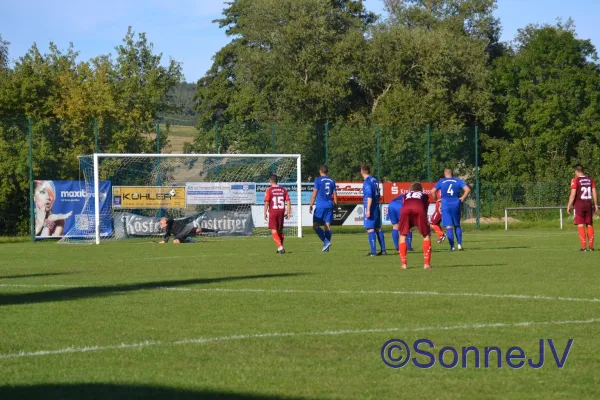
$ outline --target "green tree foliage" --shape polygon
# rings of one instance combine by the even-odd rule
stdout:
[[[510,179],[535,181],[543,179],[564,178],[572,174],[568,166],[577,161],[592,167],[595,174],[600,173],[597,148],[600,141],[600,73],[596,51],[590,41],[577,38],[571,21],[564,24],[537,26],[531,25],[520,31],[513,48],[493,64],[493,87],[499,118],[497,123],[491,128],[485,144],[483,175],[490,180]]]
[[[171,110],[170,92],[181,79],[181,65],[171,59],[166,67],[161,65],[161,55],[155,55],[144,34],[136,35],[130,28],[122,44],[116,48],[117,56],[114,62],[109,55],[100,56],[88,61],[77,62],[78,54],[72,46],[64,53],[51,43],[49,53],[43,55],[35,44],[4,74],[0,74],[0,175],[4,177],[0,183],[0,234],[27,232],[29,186],[27,117],[33,121],[33,153],[34,179],[80,179],[77,155],[88,154],[94,152],[94,135],[93,120],[97,119],[99,127],[99,149],[108,152],[154,152],[155,146],[153,132],[158,115]]]
[[[301,151],[311,165],[322,161],[322,152],[316,148],[322,144],[316,140],[324,123],[351,113],[355,93],[360,90],[356,78],[360,48],[364,45],[366,28],[375,21],[375,16],[364,9],[360,0],[323,1],[319,0],[235,0],[229,4],[218,22],[233,40],[215,55],[213,67],[198,83],[198,106],[200,134],[194,145],[194,149],[203,150],[212,147],[210,143],[214,141],[213,123],[218,120],[223,124],[232,124],[238,128],[230,132],[224,130],[221,151],[244,148],[245,137],[254,135],[253,131],[274,122],[281,124],[281,131],[289,122],[298,126],[287,134],[279,132],[278,147]]]
[[[2,35],[0,33],[0,73],[4,71],[8,68],[8,47],[10,43],[2,39]]]

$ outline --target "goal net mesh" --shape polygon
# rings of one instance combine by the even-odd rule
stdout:
[[[160,238],[164,232],[160,230],[159,220],[163,217],[183,219],[197,227],[209,230],[218,230],[205,235],[230,236],[270,235],[264,216],[264,195],[271,174],[277,175],[280,184],[288,190],[292,203],[292,214],[290,219],[285,221],[285,236],[298,236],[297,201],[300,195],[297,190],[297,156],[238,156],[166,155],[139,155],[127,157],[115,155],[98,155],[99,201],[99,233],[101,241]],[[79,156],[80,169],[85,181],[85,203],[81,214],[75,216],[75,225],[58,243],[96,243],[95,206],[94,155]]]

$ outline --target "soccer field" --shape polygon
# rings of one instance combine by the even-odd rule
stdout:
[[[318,237],[307,230],[305,239],[286,239],[287,255],[277,255],[271,238],[206,239],[194,244],[160,246],[141,242],[119,242],[100,245],[58,245],[54,243],[0,244],[0,398],[128,398],[145,397],[263,399],[288,398],[335,399],[449,398],[498,399],[600,398],[600,295],[600,253],[580,253],[577,235],[570,226],[568,231],[497,231],[465,232],[465,252],[449,253],[447,244],[434,244],[431,272],[423,270],[421,239],[414,239],[416,252],[409,254],[409,269],[402,272],[396,251],[385,257],[366,257],[369,245],[365,234],[335,234],[330,253],[321,253]],[[436,349],[420,346],[435,356],[443,346],[481,348],[481,367],[476,369],[474,352],[469,355],[465,369],[461,353],[456,368],[444,368],[438,360],[432,368],[422,370],[412,362],[400,369],[389,368],[382,360],[382,347],[389,339],[401,339],[410,345],[423,337],[434,343]],[[536,364],[539,359],[539,339],[552,339],[560,362],[569,339],[574,339],[564,367],[559,369],[547,342],[544,367],[512,369],[506,362],[506,351],[519,345]],[[502,367],[498,369],[496,352],[491,354],[489,368],[484,368],[484,347],[497,346],[502,352]],[[451,365],[454,355],[446,351],[445,363]],[[426,356],[417,357],[422,364],[431,360]],[[397,359],[404,353],[394,350],[391,354]],[[393,247],[387,230],[388,247]]]

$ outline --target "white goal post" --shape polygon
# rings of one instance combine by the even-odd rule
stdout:
[[[560,224],[560,229],[562,230],[564,225],[563,222],[563,210],[567,208],[564,206],[548,206],[546,207],[513,207],[505,208],[505,230],[508,230],[508,212],[511,211],[537,210],[559,210]]]
[[[302,197],[301,154],[127,154],[95,153],[91,155],[79,157],[80,167],[85,178],[86,194],[84,210],[78,219],[84,223],[66,233],[61,243],[99,243],[104,240],[120,239],[124,235],[116,235],[117,216],[130,215],[152,221],[153,226],[157,225],[158,217],[167,215],[174,218],[189,219],[191,215],[212,214],[207,221],[216,221],[225,213],[250,215],[250,234],[268,234],[262,216],[263,203],[258,198],[259,190],[264,191],[271,173],[277,175],[280,183],[288,189],[293,206],[293,215],[285,225],[289,235],[302,237]],[[142,200],[133,206],[130,195]],[[138,191],[125,197],[124,193],[131,190]],[[199,216],[194,225],[204,221]],[[154,228],[153,236],[159,236]],[[107,181],[109,189],[103,187]]]

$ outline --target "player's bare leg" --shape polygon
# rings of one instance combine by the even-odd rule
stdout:
[[[426,235],[428,236],[424,236],[423,243],[424,265],[424,269],[431,269],[430,260],[431,262],[431,235]]]
[[[584,224],[579,224],[578,227],[578,233],[580,241],[581,247],[580,251],[586,252],[587,248],[586,231],[586,225]]]
[[[407,250],[406,235],[400,235],[399,240],[400,241],[399,246],[399,250],[401,262],[401,268],[403,269],[407,269]]]

